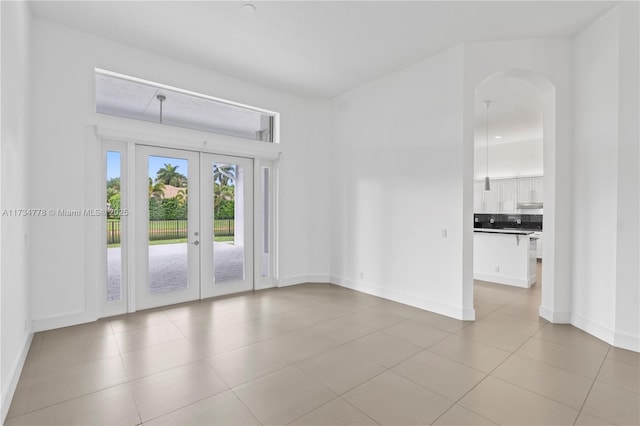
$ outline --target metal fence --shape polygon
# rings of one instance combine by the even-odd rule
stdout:
[[[181,220],[153,220],[149,221],[148,232],[150,241],[187,238],[188,232],[188,221],[185,219]]]
[[[235,232],[234,223],[234,219],[215,219],[214,222],[214,236],[234,236],[234,230]]]
[[[107,244],[120,244],[120,235],[121,223],[118,219],[118,221],[107,221]]]
[[[149,221],[148,232],[149,230],[149,240],[152,241],[187,238],[188,230],[188,220],[155,220]],[[213,231],[215,236],[233,236],[235,229],[233,219],[216,219],[214,222],[214,227]],[[107,221],[107,244],[119,244],[121,236],[121,221]]]

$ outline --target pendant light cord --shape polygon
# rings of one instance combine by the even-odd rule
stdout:
[[[489,137],[489,111],[490,101],[486,101],[485,103],[486,107],[486,176],[488,179],[489,173],[488,175],[488,170],[489,164],[488,166],[489,158],[489,143],[488,145]]]
[[[483,102],[486,108],[486,173],[484,185],[484,191],[491,191],[490,187],[489,172],[488,174],[489,168],[489,106],[492,101],[488,100]]]

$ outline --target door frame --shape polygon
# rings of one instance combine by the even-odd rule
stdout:
[[[120,300],[102,302],[102,312],[104,316],[111,316],[128,311],[129,289],[129,246],[128,240],[132,223],[129,215],[122,215],[120,222],[120,247],[121,251]],[[128,155],[127,156],[128,146],[124,142],[104,139],[100,144],[100,165],[99,170],[101,178],[99,194],[103,194],[106,188],[104,180],[107,173],[106,152],[118,152],[120,156],[120,182],[128,182],[129,178]],[[101,254],[100,269],[100,275],[104,281],[97,292],[99,300],[104,300],[108,290],[107,275],[107,239],[104,231],[107,226],[107,216],[103,215],[100,221],[100,241],[99,245]],[[121,201],[121,210],[131,211],[129,203],[129,187],[122,184],[120,189]],[[100,200],[104,203],[103,196]],[[104,208],[101,204],[99,208]]]
[[[122,176],[135,176],[135,153],[137,145],[142,145],[253,159],[253,177],[254,194],[253,237],[254,242],[253,271],[253,289],[258,290],[279,286],[279,175],[281,148],[278,143],[259,142],[231,136],[166,127],[159,133],[157,125],[150,123],[128,123],[128,120],[115,119],[107,121],[123,124],[117,127],[98,125],[86,126],[85,133],[88,145],[86,155],[88,164],[97,162],[102,165],[106,160],[102,146],[106,143],[118,144],[123,163]],[[135,290],[136,258],[135,250],[124,249],[127,253],[123,259],[122,302],[116,306],[102,297],[106,292],[106,256],[103,252],[107,242],[104,233],[106,218],[88,223],[85,243],[92,259],[91,263],[102,267],[86,268],[86,310],[83,314],[84,322],[103,317],[136,312]],[[262,229],[260,195],[262,167],[270,168],[270,243],[269,276],[261,276],[261,257],[258,252]],[[86,179],[95,190],[86,192],[87,206],[102,206],[104,187],[104,166],[86,168]],[[135,235],[135,209],[129,209],[127,235]],[[135,188],[135,179],[127,179],[127,206],[133,202],[132,192]]]

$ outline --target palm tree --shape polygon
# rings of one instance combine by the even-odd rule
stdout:
[[[175,198],[179,201],[180,204],[184,204],[187,200],[188,196],[188,188],[184,188],[177,191]]]
[[[235,178],[236,172],[236,166],[231,164],[221,164],[215,163],[213,172],[214,176],[214,182],[215,182],[223,186],[234,185]]]
[[[159,199],[163,197],[164,195],[164,191],[165,183],[156,181],[155,185],[150,177],[149,178],[149,198],[154,198]]]
[[[223,201],[233,201],[235,197],[235,188],[236,166],[232,164],[222,164],[214,163],[213,175],[214,179],[214,215],[217,217],[221,208]]]
[[[170,164],[165,163],[163,168],[160,168],[157,172],[156,178],[156,182],[161,182],[166,185],[169,185],[177,187],[187,187],[187,178],[176,170],[180,166],[174,166]]]

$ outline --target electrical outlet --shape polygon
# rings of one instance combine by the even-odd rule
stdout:
[[[498,266],[495,267],[495,272],[500,272],[500,267]]]
[[[448,235],[447,229],[443,228],[441,231],[441,237],[444,239],[448,238],[447,237],[447,233]]]
[[[359,276],[361,280],[364,279],[364,275],[363,272],[360,272]]]

